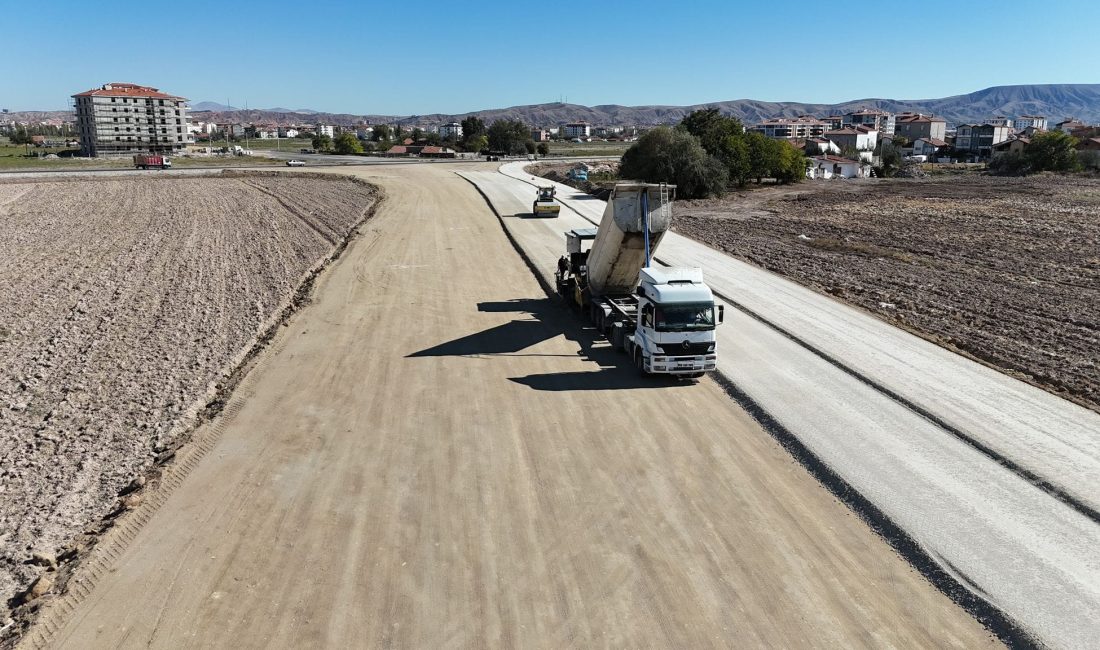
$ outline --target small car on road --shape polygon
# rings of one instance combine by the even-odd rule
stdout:
[[[295,159],[290,160],[286,161],[286,166],[292,167],[296,167],[305,166],[305,162],[301,160]]]

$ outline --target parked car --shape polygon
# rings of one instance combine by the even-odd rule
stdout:
[[[293,159],[286,162],[286,166],[292,167],[296,167],[305,166],[305,162],[301,160]]]

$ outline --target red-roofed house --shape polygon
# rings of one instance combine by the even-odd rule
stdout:
[[[194,140],[189,132],[186,99],[161,92],[156,88],[127,83],[108,83],[100,87],[74,95],[77,123],[82,155],[96,157],[148,152],[169,153],[183,149]]]

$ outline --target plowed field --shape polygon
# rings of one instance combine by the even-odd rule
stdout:
[[[0,184],[0,596],[7,601],[42,569],[26,564],[33,551],[57,553],[88,524],[115,509],[119,492],[153,463],[156,456],[172,449],[261,333],[274,323],[313,268],[341,244],[377,199],[371,186],[339,178],[266,174],[187,178],[107,179]]]
[[[1078,177],[1003,178],[972,176],[942,179],[813,183],[715,200],[678,202],[676,229],[714,247],[870,310],[879,316],[1029,381],[1100,411],[1100,180]]]

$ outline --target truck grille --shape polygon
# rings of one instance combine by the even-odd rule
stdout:
[[[707,354],[714,343],[710,342],[693,343],[689,342],[683,342],[679,343],[666,343],[659,346],[665,356],[697,356]]]

